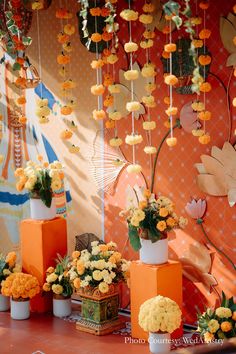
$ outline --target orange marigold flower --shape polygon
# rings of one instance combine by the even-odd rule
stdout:
[[[199,34],[199,38],[202,39],[207,39],[209,38],[211,34],[211,30],[207,29],[205,29],[205,28],[201,30]]]
[[[235,15],[236,13],[236,3],[233,7],[233,11]]]
[[[168,105],[170,104],[170,97],[169,96],[165,96],[163,100],[164,103]]]
[[[198,113],[198,118],[203,121],[207,121],[211,119],[212,113],[209,111],[202,111]]]
[[[111,129],[115,128],[115,121],[111,120],[109,120],[105,122],[105,126],[107,129]]]
[[[154,11],[155,10],[155,6],[151,3],[145,3],[142,9],[143,9],[143,12],[150,13]]]
[[[192,43],[192,45],[196,48],[201,48],[203,45],[203,41],[202,40],[194,39],[193,39],[191,43]]]
[[[113,35],[114,34],[105,31],[102,35],[102,39],[106,42],[110,41],[112,39]]]
[[[209,65],[210,64],[212,59],[211,58],[209,55],[200,55],[198,59],[199,63],[203,66]]]
[[[101,9],[101,16],[104,17],[108,17],[110,14],[110,10],[108,8],[104,7]]]
[[[177,84],[178,82],[178,78],[174,75],[169,75],[171,74],[167,75],[166,75],[164,80],[167,85],[173,86]]]
[[[103,51],[103,55],[106,56],[107,56],[111,55],[111,51],[107,48],[106,47]]]
[[[169,34],[171,30],[169,26],[164,26],[162,30],[162,33],[165,34]]]
[[[91,41],[97,43],[101,41],[102,39],[102,35],[100,33],[96,32],[94,33],[93,33],[91,37]]]
[[[147,30],[143,33],[143,37],[146,39],[151,39],[155,38],[155,32],[150,30]]]
[[[204,83],[201,83],[200,87],[200,91],[203,92],[209,92],[213,89],[212,88],[211,84],[207,82],[202,82]]]
[[[171,53],[176,51],[176,44],[172,43],[169,43],[164,46],[164,51],[168,53]]]
[[[205,0],[203,2],[202,0],[199,4],[199,7],[203,10],[207,10],[209,7],[209,2]]]
[[[100,16],[101,15],[101,11],[100,7],[94,7],[96,8],[91,8],[90,10],[90,14],[93,16]]]
[[[204,134],[198,138],[199,142],[204,145],[208,144],[210,141],[211,140],[210,135],[206,134]]]
[[[170,57],[170,53],[165,51],[165,49],[162,53],[162,57],[165,59],[169,59]]]

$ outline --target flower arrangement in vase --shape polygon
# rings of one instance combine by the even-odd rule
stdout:
[[[30,315],[29,300],[40,292],[40,288],[39,283],[36,277],[32,276],[32,275],[19,272],[20,273],[13,273],[8,276],[1,284],[2,288],[2,294],[5,296],[11,296],[11,318],[19,320],[28,319]]]
[[[142,194],[142,198],[135,204],[130,205],[128,209],[121,212],[120,215],[125,217],[128,224],[129,238],[131,245],[135,251],[140,250],[140,258],[144,263],[153,264],[161,264],[167,262],[168,258],[168,248],[167,233],[178,228],[184,228],[188,220],[181,216],[179,218],[174,211],[174,204],[169,198],[162,196],[156,199],[147,188]]]
[[[28,161],[25,168],[19,168],[15,170],[15,175],[18,179],[16,187],[19,192],[25,188],[29,191],[30,199],[31,217],[34,219],[53,219],[56,215],[56,208],[53,197],[54,192],[62,187],[64,176],[62,169],[62,165],[59,161],[55,161],[51,164],[42,161],[42,157],[38,156],[39,164],[32,161]]]
[[[88,250],[78,251],[74,251],[72,255],[71,269],[69,271],[71,280],[75,288],[79,294],[82,300],[82,318],[99,325],[103,323],[115,320],[118,318],[118,308],[119,304],[118,287],[118,283],[122,281],[128,281],[129,277],[129,262],[122,258],[121,254],[117,250],[117,246],[114,242],[110,242],[107,244],[100,244],[97,240],[91,243],[92,249],[90,253]]]
[[[72,287],[68,271],[69,269],[69,256],[61,257],[58,253],[56,261],[56,267],[49,267],[46,272],[46,281],[43,286],[43,291],[48,292],[53,291],[53,312],[54,316],[59,317],[63,317],[71,315],[71,296],[73,292],[73,287]]]
[[[2,255],[0,255],[0,311],[8,311],[10,307],[10,301],[9,296],[2,295],[1,290],[1,285],[2,281],[6,280],[6,279],[10,274],[21,271],[20,270],[20,266],[16,265],[16,259],[17,257],[15,252],[9,252],[6,256]]]
[[[235,328],[236,324],[236,305],[233,298],[227,299],[223,291],[222,293],[222,301],[220,307],[215,309],[207,308],[203,314],[198,313],[198,330],[206,343],[214,342],[215,340],[231,338],[236,336],[236,332]]]
[[[166,353],[170,351],[170,342],[171,344],[170,334],[180,327],[181,323],[181,311],[177,303],[169,298],[158,295],[146,301],[141,305],[138,318],[140,327],[145,331],[149,333],[149,347],[151,353]]]

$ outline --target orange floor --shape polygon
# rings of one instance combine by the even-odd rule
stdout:
[[[102,354],[145,354],[149,353],[148,344],[125,344],[125,338],[119,335],[108,335],[100,337],[80,332],[75,329],[75,323],[71,323],[54,317],[50,315],[44,315],[32,314],[29,320],[20,321],[12,320],[9,313],[0,312],[0,354],[30,354],[34,353],[41,354],[41,353],[48,354]]]

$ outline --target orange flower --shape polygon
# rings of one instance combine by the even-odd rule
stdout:
[[[79,289],[80,287],[80,278],[76,278],[75,280],[74,278],[73,284],[75,288],[75,289]]]
[[[203,111],[199,113],[198,114],[198,118],[201,120],[206,121],[210,120],[212,115],[210,111]]]
[[[22,77],[18,77],[15,82],[15,85],[22,88],[25,88],[26,86],[27,81],[26,78]]]
[[[102,39],[102,35],[100,33],[96,32],[97,33],[93,33],[91,37],[91,41],[97,43],[101,41]]]
[[[62,131],[60,134],[60,138],[64,140],[67,140],[71,138],[73,134],[74,133],[70,131],[66,129],[67,130]]]
[[[104,17],[108,17],[110,14],[110,10],[108,8],[104,7],[101,9],[101,16]]]
[[[70,115],[73,111],[74,110],[70,107],[65,105],[66,106],[61,107],[61,111],[60,109],[62,115]]]
[[[229,321],[225,321],[221,323],[221,328],[223,332],[228,332],[232,330],[232,325]]]
[[[101,14],[101,9],[98,7],[94,7],[96,8],[91,8],[90,10],[90,14],[93,16],[100,16]]]
[[[211,62],[211,57],[208,55],[200,55],[198,59],[199,63],[203,66],[209,65]]]
[[[112,39],[113,35],[112,33],[109,33],[105,31],[102,35],[102,39],[106,42],[110,41]]]
[[[205,28],[201,30],[199,34],[199,38],[202,39],[207,39],[209,38],[211,34],[211,30],[207,29],[205,29]]]
[[[145,189],[143,193],[144,197],[148,199],[151,197],[151,191],[149,189]]]
[[[235,15],[236,13],[236,3],[233,7],[233,11]]]
[[[178,78],[174,75],[169,74],[165,76],[164,82],[168,85],[173,86],[177,84],[178,82]]]
[[[109,86],[113,84],[114,83],[114,79],[112,75],[109,73],[108,73],[104,75],[104,83],[103,81],[104,86],[108,87]]]
[[[143,209],[147,207],[147,201],[140,201],[139,204],[139,208],[142,209]]]
[[[169,96],[165,96],[163,100],[164,103],[168,105],[170,104],[170,97]]]
[[[93,113],[93,118],[96,120],[101,120],[105,119],[106,115],[105,111],[103,110],[94,110]]]
[[[176,51],[176,44],[172,43],[169,43],[164,46],[164,51],[168,53],[171,53]]]
[[[150,13],[154,11],[155,10],[155,6],[151,3],[145,3],[142,9],[143,9],[143,12]]]
[[[113,105],[114,103],[114,98],[113,96],[109,94],[110,95],[107,95],[104,101],[104,105],[105,107],[109,107]]]
[[[193,41],[191,42],[194,47],[197,48],[201,48],[203,45],[203,41],[198,39],[193,39],[195,40],[191,40]]]
[[[26,100],[24,96],[20,96],[19,99],[18,97],[16,101],[17,105],[24,105],[26,102]]]
[[[204,145],[209,143],[211,139],[210,136],[211,135],[205,134],[204,134],[198,138],[198,139],[201,144],[205,144]]]
[[[24,124],[26,124],[27,120],[28,119],[24,116],[21,116],[19,119],[19,123]]]
[[[102,59],[97,59],[99,60],[93,60],[90,65],[91,65],[92,69],[98,69],[104,66],[104,63]]]
[[[91,88],[91,93],[94,95],[102,95],[104,93],[105,89],[103,85],[101,84],[99,85],[95,84],[97,85],[93,85]]]
[[[162,33],[165,34],[169,34],[171,30],[170,27],[171,26],[164,26],[162,30]]]
[[[56,13],[56,18],[61,19],[71,19],[73,15],[68,10],[64,8],[61,8],[57,10]]]
[[[209,7],[209,2],[205,0],[203,2],[202,0],[199,4],[199,7],[203,10],[207,10]]]
[[[111,120],[109,120],[105,122],[105,126],[107,129],[111,129],[115,128],[115,121]]]
[[[106,47],[103,51],[103,55],[106,56],[112,55],[111,54],[111,50],[110,50],[107,48]]]
[[[103,244],[99,245],[99,248],[101,252],[107,252],[108,250],[108,246],[106,244]]]
[[[57,56],[57,60],[58,64],[63,65],[70,63],[70,56],[66,54],[65,54],[62,52],[63,53]]]
[[[212,88],[210,83],[206,82],[203,82],[200,86],[200,91],[203,92],[210,92]]]
[[[165,59],[169,59],[170,57],[170,53],[169,53],[165,51],[162,52],[162,57]]]
[[[25,61],[25,59],[20,57],[17,57],[16,62],[21,65],[23,65]]]
[[[143,37],[146,39],[151,39],[155,38],[155,32],[150,30],[147,30],[143,33]]]
[[[63,32],[61,32],[57,35],[57,39],[60,44],[63,44],[69,41],[69,35],[68,35]]]

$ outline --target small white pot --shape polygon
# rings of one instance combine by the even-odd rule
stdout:
[[[2,295],[1,293],[0,296],[0,312],[7,311],[10,309],[10,297]]]
[[[59,317],[65,317],[70,315],[71,313],[71,298],[67,299],[68,298],[63,299],[59,299],[53,298],[53,312],[54,316]]]
[[[170,352],[171,348],[171,341],[170,334],[168,333],[151,333],[150,331],[148,340],[149,344],[149,349],[152,354],[165,354]]]
[[[161,264],[168,262],[168,238],[163,239],[153,243],[149,240],[144,239],[140,238],[141,242],[140,257],[141,262],[145,263],[146,264],[152,264],[156,265]]]
[[[52,200],[51,207],[49,208],[43,203],[41,199],[31,198],[30,199],[30,209],[31,217],[32,219],[41,220],[50,220],[55,218],[56,216],[56,207],[54,198],[52,198]]]
[[[16,301],[11,298],[11,318],[17,320],[24,320],[29,318],[30,316],[30,302],[29,300],[21,301]]]

